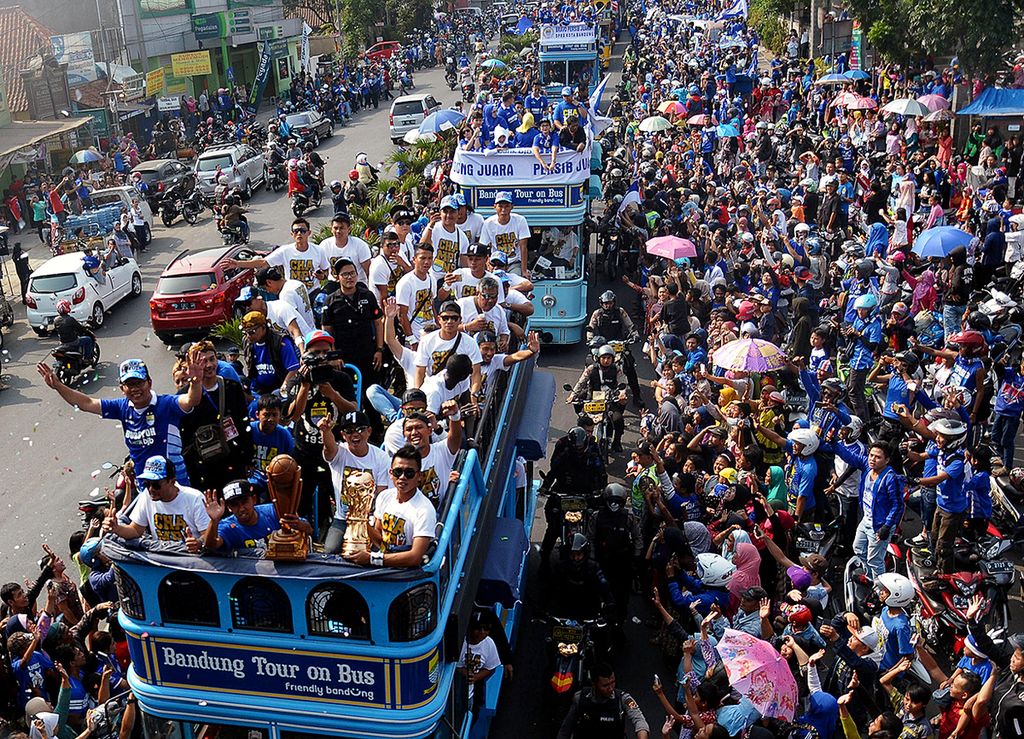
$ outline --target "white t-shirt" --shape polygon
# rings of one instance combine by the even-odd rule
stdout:
[[[445,373],[441,372],[425,379],[421,387],[427,398],[427,408],[439,417],[441,407],[445,402],[459,398],[462,394],[469,390],[471,378],[467,377],[453,388],[448,388],[445,382]]]
[[[384,439],[382,445],[384,451],[392,455],[399,449],[407,443],[403,432],[404,416],[400,416],[389,425],[385,432]],[[431,445],[446,443],[446,435],[434,431],[431,436]],[[411,352],[406,352],[407,356]]]
[[[381,488],[391,485],[389,473],[391,458],[385,451],[375,446],[370,445],[366,456],[359,457],[350,451],[347,444],[341,443],[338,447],[335,457],[330,460],[325,459],[330,469],[333,484],[336,507],[335,519],[345,521],[347,510],[345,487],[348,477],[355,472],[369,471],[373,475],[376,485]]]
[[[290,335],[289,324],[294,319],[300,331],[304,337],[308,332],[314,330],[306,322],[304,317],[298,313],[290,303],[280,300],[267,301],[267,317],[270,322]]]
[[[487,321],[487,326],[483,330],[494,332],[497,336],[510,335],[510,330],[508,326],[505,310],[497,303],[485,312],[481,312],[476,305],[474,297],[466,297],[458,301],[462,314],[462,322],[465,324],[470,322],[480,315],[484,316]]]
[[[374,505],[374,516],[381,524],[383,541],[381,550],[386,553],[409,550],[415,538],[420,537],[434,538],[436,523],[436,509],[421,492],[417,491],[409,501],[399,502],[397,490],[392,487],[379,493]]]
[[[504,361],[507,356],[505,353],[495,353],[490,362],[481,365],[482,390],[485,395],[489,392],[490,388],[489,384],[497,372],[507,371],[508,367],[505,366]]]
[[[363,268],[364,262],[371,260],[371,251],[367,243],[360,238],[350,235],[344,247],[337,246],[335,237],[331,236],[320,243],[320,247],[328,261],[333,275],[333,268],[336,261],[342,258],[347,258],[354,262],[357,272],[357,280],[367,285],[367,275]]]
[[[298,324],[304,335],[313,329],[315,322],[308,291],[305,285],[297,280],[286,280],[279,295],[278,299],[287,303],[293,307],[302,319]]]
[[[454,274],[458,276],[458,280],[448,285],[448,289],[452,292],[452,298],[457,300],[463,298],[477,295],[479,282],[485,277],[490,277],[496,280],[499,286],[498,301],[500,304],[504,299],[505,290],[501,282],[494,273],[487,272],[480,278],[473,276],[471,268],[466,267],[455,270]]]
[[[520,259],[519,243],[520,239],[529,239],[531,235],[530,229],[526,218],[513,212],[507,224],[503,225],[499,224],[497,214],[486,219],[480,237],[481,242],[505,253],[508,257],[509,264],[518,263]]]
[[[141,492],[138,496],[138,500],[130,515],[131,522],[145,528],[150,535],[163,542],[184,542],[188,535],[200,540],[211,520],[205,509],[204,496],[198,490],[178,484],[178,494],[171,502],[154,501],[147,492]]]
[[[283,269],[285,278],[298,280],[311,289],[319,283],[314,273],[322,270],[327,271],[329,266],[326,258],[318,246],[310,242],[306,251],[301,251],[293,244],[286,244],[278,247],[265,257],[265,261],[272,266],[278,266]]]
[[[425,325],[434,321],[433,312],[433,301],[437,293],[436,277],[432,271],[427,277],[421,280],[414,272],[409,272],[399,279],[396,288],[396,301],[401,306],[406,306],[408,319],[412,327],[414,341],[418,341]]]
[[[460,266],[460,258],[467,252],[469,242],[463,232],[457,226],[454,232],[446,231],[439,221],[431,230],[430,239],[434,256],[433,271],[447,274]]]
[[[422,474],[420,490],[437,509],[443,501],[442,496],[446,493],[449,483],[449,477],[455,463],[456,455],[449,450],[447,440],[442,443],[431,443],[429,451],[423,459],[421,464]]]
[[[466,236],[470,243],[478,242],[484,222],[484,218],[475,212],[469,212],[465,222],[461,224],[456,225]]]
[[[439,331],[434,331],[423,335],[420,340],[415,360],[417,367],[426,367],[426,376],[430,376],[438,373],[443,369],[450,351],[455,346],[455,352],[467,354],[473,364],[479,364],[481,360],[479,347],[475,339],[464,332],[459,332],[455,338],[448,340],[442,338]]]
[[[381,287],[386,287],[387,296],[396,296],[397,282],[405,275],[397,262],[389,262],[383,254],[379,254],[371,260],[368,278],[368,286],[375,291],[375,295],[379,297]]]
[[[465,641],[456,667],[465,668],[467,676],[473,676],[484,670],[497,670],[502,664],[495,644],[490,636],[486,636],[477,644],[472,645]],[[468,694],[469,705],[472,705],[475,685],[470,682]]]

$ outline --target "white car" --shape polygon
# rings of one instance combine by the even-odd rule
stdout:
[[[418,128],[427,116],[441,109],[441,104],[430,94],[418,94],[399,97],[392,102],[389,118],[389,134],[393,143],[400,144],[404,135],[409,131]]]
[[[153,213],[146,198],[140,197],[138,191],[131,187],[123,186],[96,190],[91,193],[92,202],[96,207],[118,204],[126,208],[130,209],[133,198],[138,200],[146,222],[152,234],[153,222]]]
[[[135,260],[120,258],[117,264],[106,271],[102,280],[91,277],[84,270],[82,252],[74,252],[53,257],[32,273],[26,295],[28,323],[38,335],[43,336],[50,330],[57,315],[56,306],[59,301],[67,299],[72,305],[71,315],[82,323],[89,322],[94,328],[103,324],[106,310],[126,297],[137,297],[142,294],[143,288],[141,273]]]
[[[266,182],[266,166],[264,156],[251,146],[244,144],[225,144],[208,149],[198,156],[195,165],[195,173],[199,187],[204,197],[208,198],[212,196],[217,185],[216,179],[218,171],[229,178],[228,184],[231,189],[238,187],[244,199],[249,199],[256,190]]]

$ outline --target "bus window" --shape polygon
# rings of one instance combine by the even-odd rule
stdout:
[[[279,585],[271,580],[259,577],[246,577],[235,584],[230,593],[229,602],[233,626],[238,629],[260,631],[283,632],[292,632],[292,614],[290,601],[287,595]]]
[[[145,620],[145,615],[144,603],[140,587],[122,568],[114,566],[114,572],[121,608],[128,617],[137,620]]]
[[[326,583],[311,591],[306,601],[307,628],[311,635],[359,639],[370,639],[369,613],[368,607],[363,597],[354,588],[338,583]]]
[[[589,85],[592,79],[593,69],[593,59],[588,60],[568,60],[568,81],[566,84],[577,86],[583,83]]]
[[[528,258],[530,273],[537,279],[563,279],[568,280],[580,277],[582,261],[580,253],[579,226],[552,226],[532,229],[528,249]]]
[[[566,60],[557,60],[555,61],[547,61],[543,62],[542,78],[546,84],[553,85],[567,85],[566,72]]]
[[[145,739],[184,739],[182,732],[182,725],[180,721],[156,716],[143,711],[143,721],[142,723]]]
[[[192,722],[192,739],[269,739],[269,733],[267,729],[227,724],[199,723]]]
[[[389,638],[392,642],[405,642],[417,640],[427,635],[435,628],[437,621],[437,593],[433,583],[426,583],[410,589],[395,598],[390,607],[388,616]]]
[[[172,572],[163,579],[158,588],[158,600],[163,622],[200,626],[219,627],[220,623],[217,597],[209,583],[199,575],[187,572]]]

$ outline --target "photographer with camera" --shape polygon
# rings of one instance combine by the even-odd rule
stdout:
[[[328,332],[319,330],[309,333],[305,338],[305,348],[299,368],[286,387],[286,417],[293,422],[294,450],[292,455],[300,465],[302,481],[302,496],[298,513],[320,527],[330,523],[332,516],[330,505],[333,495],[333,485],[329,469],[322,456],[322,438],[319,426],[321,420],[329,418],[332,430],[343,415],[356,410],[354,385],[348,372],[343,369],[340,353],[334,350],[335,340]]]

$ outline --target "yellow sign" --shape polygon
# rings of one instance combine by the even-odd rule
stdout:
[[[212,71],[210,53],[207,49],[203,51],[180,53],[171,55],[172,71],[173,75],[178,77],[201,76],[210,75]]]
[[[165,75],[164,68],[160,67],[149,72],[146,76],[146,93],[147,97],[162,95],[165,82]]]
[[[166,74],[167,69],[165,66],[165,94],[168,96],[182,95],[188,93],[188,83],[186,79],[172,76],[171,74]]]

